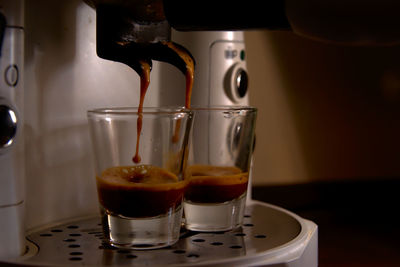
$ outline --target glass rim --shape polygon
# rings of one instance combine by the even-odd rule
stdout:
[[[138,107],[109,107],[107,108],[97,108],[88,110],[87,113],[89,115],[137,115],[139,114],[138,109]],[[163,107],[143,107],[143,112],[142,110],[141,114],[178,114],[182,113],[187,114],[191,114],[192,112],[190,110],[180,106],[167,106]]]
[[[209,106],[199,105],[193,105],[188,109],[191,110],[232,110],[256,110],[257,108],[253,106],[247,105],[213,105]]]
[[[185,114],[192,115],[197,112],[240,112],[257,113],[258,109],[256,107],[250,106],[219,105],[207,106],[198,105],[194,105],[189,108],[182,106],[161,106],[143,107],[141,114],[146,115],[151,115],[162,114],[166,115],[177,114]],[[108,107],[104,108],[97,108],[88,110],[87,113],[88,116],[116,115],[139,115],[138,107]]]
[[[243,106],[226,105],[222,105],[204,106],[198,106],[194,105],[188,109],[194,112],[257,112],[258,110],[256,107],[252,106],[247,106],[241,105]]]

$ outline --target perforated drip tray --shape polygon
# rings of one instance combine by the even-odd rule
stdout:
[[[213,264],[213,265],[245,262],[263,259],[273,252],[283,247],[287,244],[293,244],[294,240],[301,242],[301,235],[304,225],[299,217],[286,211],[261,202],[252,202],[246,208],[243,227],[231,231],[218,233],[202,233],[182,230],[180,240],[172,246],[162,249],[139,251],[113,248],[105,244],[100,222],[100,217],[96,217],[63,223],[31,233],[26,237],[32,243],[29,253],[15,263],[26,265],[49,266],[62,266],[85,265],[99,266],[104,265],[176,265],[180,266],[193,265],[199,266]],[[36,245],[37,249],[32,244]]]

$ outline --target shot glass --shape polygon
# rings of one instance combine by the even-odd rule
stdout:
[[[180,231],[183,207],[182,202],[187,183],[184,179],[184,174],[187,157],[188,140],[192,121],[192,115],[190,111],[178,108],[144,108],[142,113],[138,113],[136,108],[111,108],[87,111],[95,162],[95,170],[99,204],[103,230],[106,242],[115,247],[138,249],[152,249],[168,246],[178,241]]]
[[[203,232],[226,231],[241,226],[243,219],[246,199],[254,140],[255,127],[257,110],[252,107],[208,107],[206,108],[193,108],[194,118],[193,127],[191,133],[190,146],[186,178],[188,185],[184,200],[184,209],[185,227],[190,230]]]

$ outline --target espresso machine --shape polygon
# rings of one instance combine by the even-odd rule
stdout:
[[[111,1],[21,1],[0,1],[1,13],[4,17],[2,32],[1,69],[4,74],[1,81],[0,107],[2,147],[0,151],[1,190],[0,205],[0,261],[2,265],[50,266],[135,264],[140,265],[200,265],[237,263],[244,265],[261,262],[265,265],[309,263],[317,264],[317,228],[315,224],[283,209],[266,204],[253,201],[249,192],[247,212],[243,229],[223,234],[204,234],[183,232],[179,244],[170,248],[132,254],[102,247],[101,242],[97,200],[86,115],[88,109],[107,106],[137,106],[139,95],[139,81],[135,64],[127,66],[117,47],[113,47],[108,41],[121,36],[114,33],[115,28],[125,29],[123,25],[108,27],[113,15],[95,5]],[[196,60],[195,81],[192,98],[192,105],[249,105],[248,80],[243,32],[201,28],[196,31],[176,31],[162,21],[144,25],[151,28],[133,38],[155,38],[170,39],[188,50]],[[141,46],[132,50],[130,57],[135,59],[144,54],[152,61],[151,83],[144,103],[149,106],[172,105],[184,105],[184,80],[182,64],[176,56],[167,52],[167,58],[158,52],[159,47]],[[272,223],[265,224],[264,220],[269,217]]]
[[[227,1],[202,1],[189,3],[185,1],[142,1],[102,0],[94,1],[0,0],[1,53],[0,112],[1,137],[0,160],[0,264],[14,266],[131,265],[217,266],[232,265],[255,266],[318,266],[318,229],[314,223],[279,207],[252,200],[249,193],[243,228],[225,233],[201,233],[183,232],[180,242],[170,248],[140,252],[108,249],[102,246],[102,236],[98,218],[97,200],[86,115],[86,110],[106,106],[137,106],[139,97],[139,68],[132,61],[143,58],[152,62],[151,83],[144,104],[150,106],[184,104],[184,67],[179,58],[154,43],[170,39],[188,50],[196,61],[195,81],[192,98],[192,105],[249,105],[249,88],[243,30],[257,28],[276,30],[290,30],[307,37],[339,43],[393,43],[399,40],[397,23],[393,6],[398,5],[393,1],[382,1],[378,10],[372,4],[359,13],[343,12],[343,6],[332,0],[321,6],[315,1],[269,1],[266,8],[256,1],[238,7]],[[141,10],[138,15],[145,14],[144,23],[138,25],[120,14],[130,14],[131,8]],[[384,10],[388,15],[382,20],[376,20],[372,29],[364,14],[379,16]],[[156,13],[147,14],[139,6],[154,2]],[[128,52],[119,44],[129,44],[129,66],[122,55]],[[344,20],[336,24],[333,14],[340,14]],[[355,3],[345,6],[354,12]],[[244,20],[240,19],[244,14],[254,14]],[[185,8],[193,12],[181,12]],[[110,12],[115,8],[117,13]]]
[[[20,255],[24,252],[25,242],[23,220],[24,222],[24,194],[23,190],[24,172],[23,109],[23,80],[24,60],[23,7],[20,3],[10,1],[7,5],[0,1],[0,68],[2,73],[0,83],[0,129],[1,134],[0,139],[0,185],[1,189],[0,198],[0,226],[1,230],[0,239],[1,246],[0,253],[0,257],[11,255]]]

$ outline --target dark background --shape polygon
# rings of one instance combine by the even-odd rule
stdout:
[[[252,198],[280,206],[314,222],[318,225],[319,251],[319,267],[342,266],[400,266],[399,254],[400,250],[400,232],[398,211],[400,178],[378,178],[376,179],[365,179],[318,182],[294,185],[264,186],[254,186]]]

